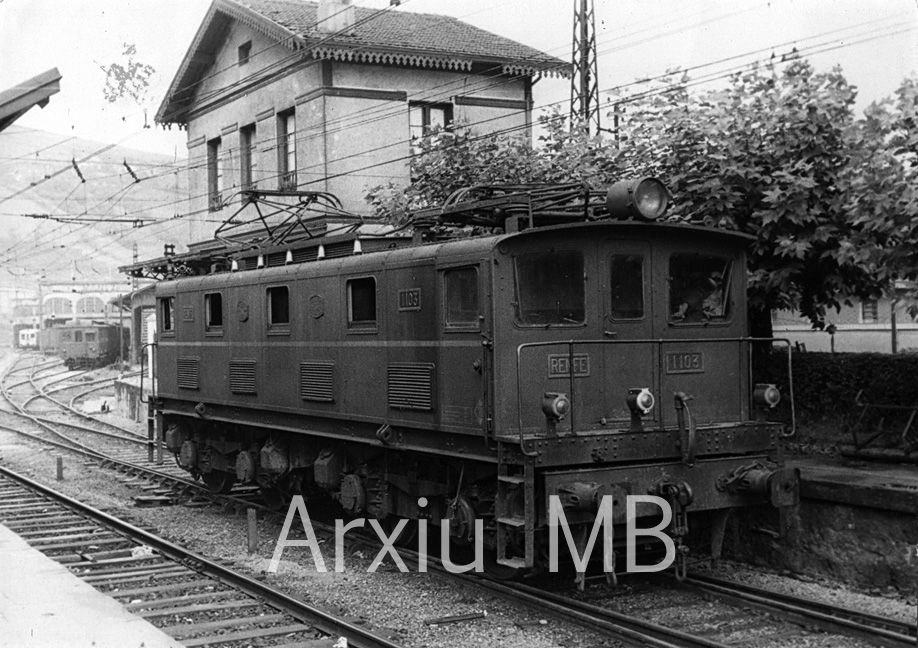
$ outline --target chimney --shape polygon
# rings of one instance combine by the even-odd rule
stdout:
[[[319,32],[349,36],[354,35],[355,9],[350,0],[319,0],[318,15],[318,28]]]

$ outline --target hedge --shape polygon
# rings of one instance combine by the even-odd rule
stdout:
[[[806,440],[808,427],[819,428],[817,436],[836,441],[851,442],[849,427],[856,421],[862,410],[856,403],[857,394],[863,390],[862,398],[874,405],[918,406],[918,355],[908,354],[795,352],[792,357],[794,398],[798,429]],[[755,382],[775,383],[785,397],[788,393],[786,362],[786,353],[775,352],[756,365]],[[875,429],[881,417],[885,418],[884,427],[888,432],[881,445],[889,446],[897,442],[910,412],[882,412],[872,409],[862,423],[862,428]],[[785,401],[778,409],[774,418],[789,420],[789,406]]]

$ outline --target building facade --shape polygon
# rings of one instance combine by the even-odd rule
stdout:
[[[468,127],[479,133],[502,133],[531,137],[533,83],[543,76],[568,76],[570,64],[528,47],[445,16],[404,12],[394,7],[380,11],[351,6],[350,0],[323,0],[319,3],[296,0],[214,0],[157,114],[157,123],[188,129],[190,242],[209,238],[220,222],[249,207],[240,190],[320,191],[335,194],[350,213],[365,214],[370,210],[364,198],[369,188],[390,182],[408,184],[413,140],[437,128]]]
[[[826,329],[814,330],[808,320],[790,311],[778,311],[773,314],[772,320],[774,337],[790,339],[793,344],[803,345],[807,351],[866,352],[887,353],[918,352],[918,324],[907,311],[913,302],[906,297],[908,290],[905,284],[897,285],[897,298],[887,297],[875,300],[855,301],[849,306],[845,305],[837,312],[831,309],[826,315]]]

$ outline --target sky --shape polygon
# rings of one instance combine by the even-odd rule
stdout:
[[[859,88],[858,110],[894,92],[903,78],[918,71],[918,0],[595,0],[600,90],[618,87],[677,68],[690,69],[693,77],[729,70],[742,63],[768,59],[773,51],[779,56],[796,46],[822,71],[840,64],[848,80]],[[18,120],[17,125],[172,155],[177,159],[185,157],[185,132],[154,126],[153,117],[210,4],[210,0],[0,0],[0,89],[6,89],[55,66],[62,73],[61,90],[44,109],[35,108]],[[573,0],[403,0],[395,11],[416,11],[449,15],[565,59],[571,58]],[[102,95],[106,77],[102,68],[125,59],[122,52],[125,43],[136,45],[136,59],[156,69],[145,105],[125,101],[109,104]],[[536,85],[534,97],[537,109],[559,103],[565,111],[570,92],[567,80],[545,80]],[[390,0],[355,0],[358,5],[383,9]]]

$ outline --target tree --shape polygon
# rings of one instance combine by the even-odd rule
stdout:
[[[863,119],[855,119],[853,108],[856,92],[838,69],[819,73],[805,60],[793,59],[790,63],[757,68],[730,77],[727,87],[690,92],[691,78],[672,73],[660,84],[614,100],[628,111],[616,139],[586,137],[579,129],[568,131],[558,114],[541,118],[547,132],[537,150],[509,137],[487,138],[460,128],[452,138],[427,139],[412,164],[415,182],[408,188],[378,188],[369,195],[379,211],[401,221],[410,209],[439,203],[456,188],[488,182],[587,182],[598,189],[620,178],[650,174],[664,179],[676,198],[669,219],[742,231],[757,237],[750,251],[749,301],[753,314],[753,335],[771,336],[771,310],[796,308],[817,327],[823,327],[826,310],[855,298],[876,298],[898,279],[914,279],[918,271],[918,190],[915,161],[918,150],[918,81],[906,80],[894,99],[872,105]]]
[[[136,46],[131,43],[124,43],[122,54],[124,58],[123,64],[118,62],[114,62],[107,66],[100,66],[106,76],[103,92],[106,101],[113,104],[123,100],[135,103],[142,107],[149,98],[149,90],[151,78],[155,73],[155,68],[150,65],[142,63],[136,60]],[[146,117],[146,108],[144,108],[145,121],[144,128],[149,128]]]

